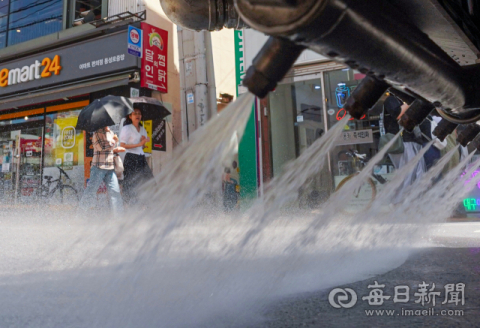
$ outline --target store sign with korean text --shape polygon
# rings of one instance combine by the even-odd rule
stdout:
[[[336,142],[336,145],[344,145],[359,144],[372,143],[373,141],[373,136],[372,129],[368,129],[364,130],[348,131],[343,131],[340,135]]]
[[[166,124],[166,120],[161,120],[155,119],[157,120],[152,120],[144,121],[143,124],[148,136],[149,140],[145,145],[144,152],[147,153],[152,153],[152,150],[159,151],[166,151],[166,129],[165,131]]]
[[[127,39],[125,31],[120,33],[86,41],[67,46],[43,53],[30,56],[21,59],[0,64],[0,96],[21,92],[32,89],[39,89],[57,84],[97,77],[106,74],[131,68],[139,68],[139,58],[127,54]]]
[[[29,65],[25,65],[22,67],[10,68],[2,68],[0,71],[0,87],[3,88],[14,85],[51,77],[53,72],[54,75],[59,75],[62,68],[60,64],[60,55],[54,55],[52,60],[48,57],[43,58],[42,61],[36,60]]]
[[[142,55],[143,34],[142,30],[133,26],[129,25],[128,30],[128,40],[127,38],[128,44],[128,54],[136,56],[140,58],[142,57]]]
[[[158,151],[166,151],[166,124],[167,124],[165,120],[154,120],[153,122],[152,137],[152,149]]]
[[[141,74],[141,87],[143,87],[159,91],[163,93],[168,93],[168,87],[167,67],[168,59],[168,32],[146,23],[142,22],[141,27],[143,31],[143,50]]]

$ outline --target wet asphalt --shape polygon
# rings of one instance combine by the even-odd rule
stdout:
[[[357,301],[352,308],[334,308],[329,301],[330,289],[299,295],[271,304],[263,310],[263,321],[250,327],[280,328],[312,327],[480,327],[480,248],[474,247],[451,248],[447,247],[418,249],[403,265],[387,273],[362,281],[335,287],[344,289],[350,287],[357,295]],[[376,295],[390,296],[382,305],[369,305],[369,299],[362,300],[362,297],[369,296],[374,288],[368,288],[369,285],[374,285],[376,280],[379,285],[386,285]],[[420,285],[424,282],[430,286],[424,288],[427,295],[435,282],[435,287],[432,292],[441,292],[436,298],[436,305],[432,306],[433,296],[424,299],[424,305],[414,302],[421,299]],[[395,286],[405,286],[409,287],[409,299],[406,303],[394,302]],[[453,294],[461,288],[461,283],[465,284],[464,293],[464,305],[461,304],[461,293],[456,294],[460,302],[455,305],[455,296],[450,292],[445,303],[445,285],[454,284]],[[382,303],[379,298],[370,298],[370,302]],[[348,304],[353,299],[349,296],[342,304]],[[406,300],[406,296],[398,295],[398,299]],[[407,289],[399,289],[399,293],[403,292]],[[333,300],[338,304],[338,297]]]
[[[352,327],[480,327],[480,222],[462,222],[456,221],[445,224],[437,225],[425,239],[430,246],[416,249],[402,265],[386,273],[364,280],[317,291],[296,295],[273,302],[261,310],[261,321],[251,325],[241,325],[250,328]],[[330,293],[334,288],[349,289],[355,292],[357,300],[352,307],[344,308],[340,303],[349,305],[352,300],[350,292],[345,290],[346,299],[341,300],[342,291],[332,298],[337,307],[332,306],[329,300]],[[404,302],[394,301],[396,286],[408,286],[408,301]],[[451,285],[455,294],[464,285],[463,297],[464,301],[462,306],[462,292],[457,293],[459,301],[455,303],[455,296],[451,292],[446,296],[446,285]],[[370,298],[373,292],[378,296],[390,296],[390,299]],[[428,294],[431,298],[423,297],[424,304],[421,305],[422,295]],[[371,287],[377,283],[385,287],[377,288]],[[399,293],[406,292],[405,288],[398,288]],[[406,296],[398,295],[398,299],[406,300]],[[431,292],[440,294],[431,296]],[[432,306],[434,296],[436,304]],[[429,286],[422,287],[423,283]]]

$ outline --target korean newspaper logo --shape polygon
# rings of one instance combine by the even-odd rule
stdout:
[[[444,305],[451,306],[465,305],[465,283],[453,283],[445,284],[443,288],[438,288],[435,283],[427,283],[424,281],[417,286],[416,290],[412,290],[408,285],[400,285],[394,286],[394,291],[393,295],[387,295],[384,290],[386,284],[380,284],[374,280],[374,284],[368,285],[369,294],[359,297],[353,289],[349,288],[335,288],[330,291],[328,298],[330,305],[337,309],[343,308],[348,309],[354,307],[360,300],[367,303],[371,306],[379,307],[390,302],[394,304],[401,303],[411,303],[421,305],[420,309],[401,309],[401,311],[389,310],[381,310],[381,312],[369,310],[365,311],[367,315],[463,315],[463,310],[447,310],[435,311],[435,307]]]

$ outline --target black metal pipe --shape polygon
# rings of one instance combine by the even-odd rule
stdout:
[[[467,124],[469,125],[465,125],[462,131],[458,132],[457,140],[462,146],[466,147],[470,141],[471,142],[480,132],[480,126],[476,124]]]
[[[458,124],[463,118],[476,117],[480,109],[480,93],[475,91],[480,87],[480,65],[461,67],[422,31],[408,21],[405,15],[388,0],[371,0],[367,1],[343,0],[160,0],[164,12],[174,23],[190,29],[199,30],[217,30],[223,27],[240,28],[247,25],[271,36],[289,39],[292,43],[284,42],[286,46],[282,49],[269,50],[264,47],[256,59],[257,65],[247,76],[252,79],[247,82],[249,89],[257,95],[265,95],[293,65],[298,54],[306,47],[370,76],[379,81],[384,81],[404,94],[432,103],[442,112],[447,119],[459,117]],[[359,106],[353,98],[350,102],[350,111],[354,116],[365,111],[365,105]],[[267,63],[275,58],[279,63]],[[269,40],[269,46],[278,44]],[[275,73],[273,68],[277,69],[279,73]],[[280,53],[288,58],[283,59]]]
[[[435,108],[431,103],[418,99],[416,99],[405,112],[400,119],[400,125],[404,127],[407,131],[412,132],[416,125],[421,124],[424,120]]]
[[[379,99],[383,94],[388,89],[389,85],[383,81],[377,79],[367,75],[355,89],[351,95],[347,100],[344,108],[350,115],[356,119],[359,119],[368,112],[369,109],[372,108]]]
[[[319,53],[332,58],[362,72],[371,74],[379,79],[383,79],[396,88],[405,90],[419,96],[441,108],[451,108],[454,113],[462,113],[467,108],[480,108],[480,104],[472,104],[474,100],[471,79],[471,74],[465,74],[461,67],[427,36],[417,28],[401,18],[402,14],[387,1],[383,0],[360,1],[338,0],[304,0],[294,7],[254,6],[247,0],[235,0],[237,10],[244,21],[252,27],[267,34],[288,37],[295,43],[304,45]]]
[[[222,27],[239,29],[247,26],[240,18],[234,6],[233,0],[197,0],[193,1],[189,0],[159,0],[163,10],[170,20],[176,24],[185,28],[198,31],[203,30],[215,31],[224,28]]]
[[[432,133],[435,136],[441,141],[442,141],[457,128],[458,124],[450,122],[450,121],[443,119],[442,119]]]
[[[282,80],[286,74],[303,51],[305,47],[297,45],[287,39],[271,37],[254,59],[252,66],[248,69],[243,81],[243,85],[247,87],[249,91],[260,98],[263,98],[277,86],[278,82]]]

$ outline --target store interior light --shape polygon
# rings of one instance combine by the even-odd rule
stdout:
[[[19,29],[15,30],[20,33],[22,31]]]
[[[315,85],[314,89],[315,88],[317,90],[321,89],[321,86],[319,85]]]
[[[27,120],[30,118],[27,116],[25,116],[24,119]]]

